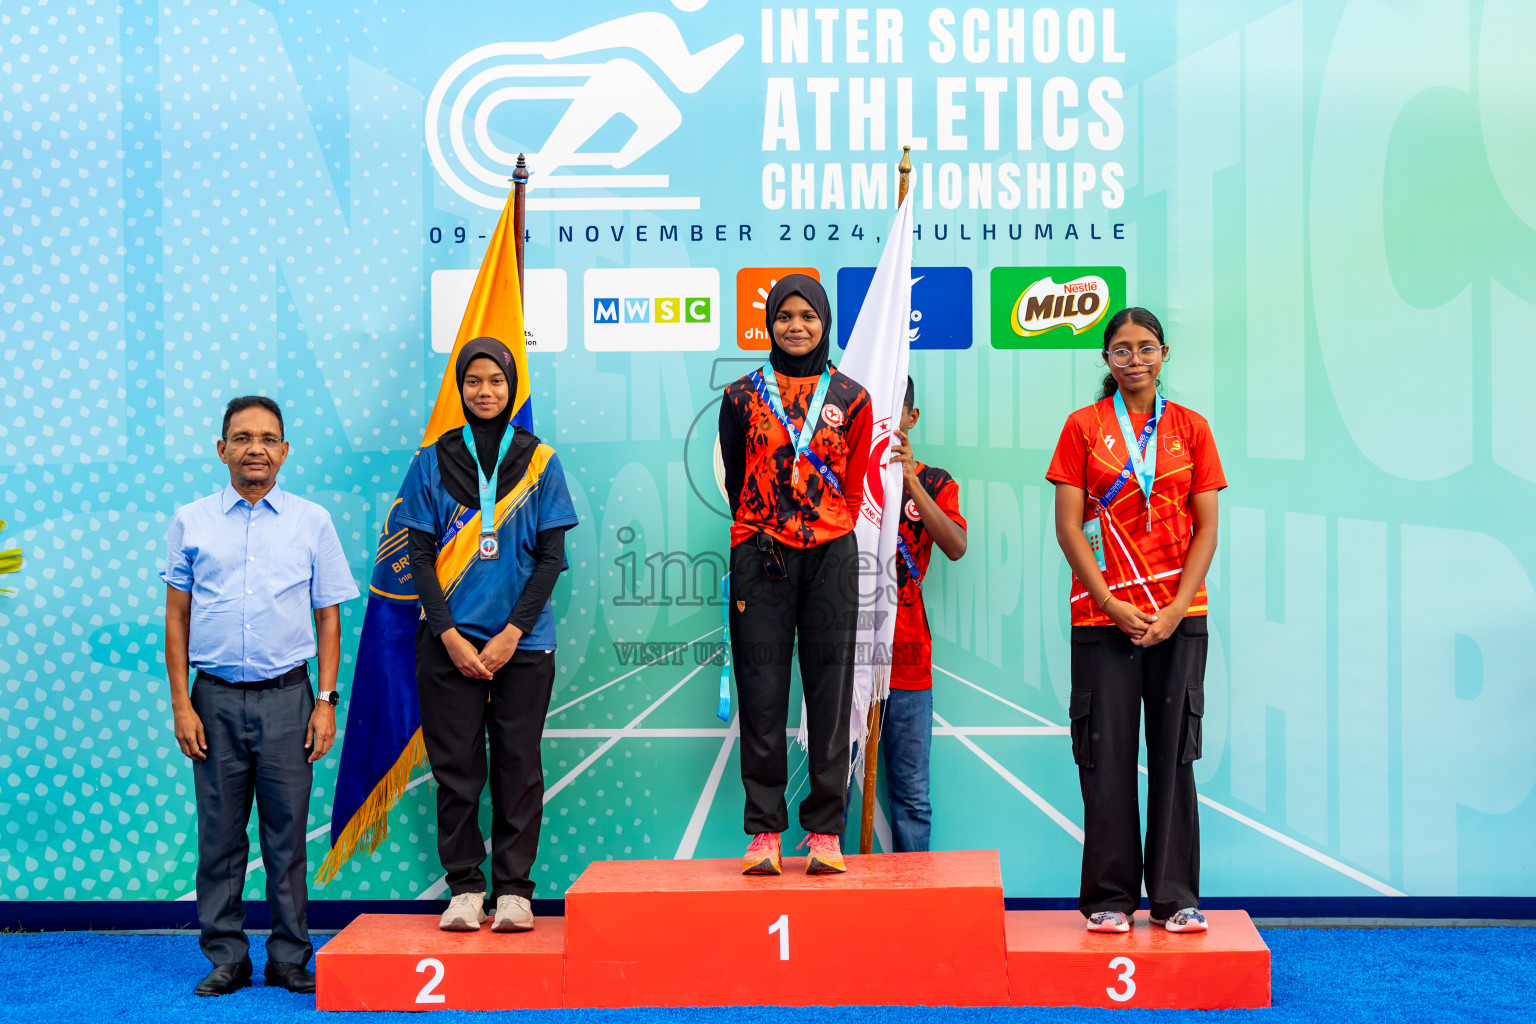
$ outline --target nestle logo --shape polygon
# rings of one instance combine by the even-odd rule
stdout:
[[[991,274],[991,343],[998,348],[1098,348],[1100,343],[1096,330],[1125,305],[1126,288],[1124,268],[1111,266],[1055,267],[993,267]]]

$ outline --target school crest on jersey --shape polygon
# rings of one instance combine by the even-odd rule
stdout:
[[[1163,446],[1164,450],[1169,456],[1176,457],[1183,457],[1186,453],[1186,449],[1184,443],[1180,437],[1176,435],[1171,435],[1163,438]]]

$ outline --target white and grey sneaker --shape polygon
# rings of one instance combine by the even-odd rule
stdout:
[[[440,918],[439,929],[447,931],[471,931],[478,930],[487,917],[483,908],[485,892],[456,893],[452,898],[449,905]]]
[[[526,898],[514,895],[504,895],[497,898],[495,918],[491,929],[496,932],[520,932],[532,930],[535,926],[530,901]]]
[[[1095,912],[1087,918],[1086,929],[1091,932],[1122,933],[1130,931],[1131,927],[1129,916],[1120,912]]]
[[[1152,918],[1154,924],[1161,924],[1168,932],[1203,932],[1208,930],[1208,924],[1202,913],[1196,908],[1191,907],[1180,910],[1166,919]]]

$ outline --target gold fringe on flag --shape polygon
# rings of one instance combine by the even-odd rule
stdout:
[[[395,763],[377,784],[367,799],[353,816],[332,846],[317,872],[316,885],[324,885],[334,878],[345,861],[360,849],[366,855],[371,854],[388,837],[387,815],[410,783],[414,770],[427,760],[422,731],[418,728]]]

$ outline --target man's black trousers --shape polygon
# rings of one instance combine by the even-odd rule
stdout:
[[[1193,764],[1200,756],[1204,695],[1203,682],[1208,640],[1205,616],[1186,617],[1167,640],[1146,649],[1137,646],[1116,626],[1072,627],[1070,716],[1072,744],[1084,802],[1085,837],[1079,907],[1085,917],[1099,911],[1133,912],[1139,906],[1143,874],[1153,916],[1160,919],[1199,903],[1199,822]],[[1141,707],[1146,706],[1148,805],[1144,848],[1140,837],[1138,758]]]
[[[770,579],[755,541],[744,542],[732,548],[729,610],[732,658],[740,711],[741,769],[746,798],[744,828],[748,834],[786,831],[789,821],[785,793],[788,776],[786,727],[788,722],[792,655],[799,635],[799,663],[808,719],[808,793],[800,805],[799,820],[806,832],[842,835],[850,752],[849,732],[854,666],[853,648],[858,609],[857,541],[850,534],[805,550],[779,545],[787,579]]]
[[[451,894],[489,891],[493,898],[508,894],[531,898],[535,886],[530,876],[538,848],[544,789],[540,742],[554,677],[554,652],[518,650],[490,681],[467,678],[456,669],[441,639],[432,635],[424,623],[417,629],[416,674],[424,742],[437,788],[438,849]],[[489,777],[492,803],[491,887],[488,891],[482,869],[486,851],[478,819],[480,800],[488,778],[487,735],[490,749]],[[485,643],[465,636],[478,651]]]
[[[263,688],[229,684],[200,671],[191,689],[190,703],[204,725],[207,759],[193,762],[197,811],[198,853],[196,888],[201,950],[214,965],[237,963],[249,958],[243,899],[249,861],[248,825],[254,798],[272,927],[266,946],[268,961],[305,965],[313,954],[306,918],[308,889],[305,838],[314,773],[305,745],[308,724],[315,705],[304,665],[284,675],[286,685]]]

